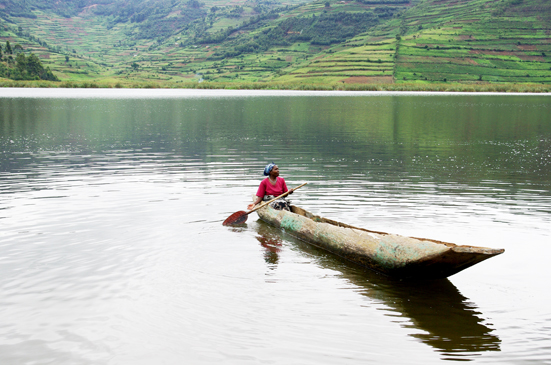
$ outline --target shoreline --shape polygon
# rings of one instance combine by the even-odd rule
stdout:
[[[515,92],[460,92],[438,91],[360,91],[338,90],[261,90],[239,89],[160,89],[139,89],[123,88],[119,89],[105,88],[84,88],[76,90],[72,88],[0,88],[0,98],[41,98],[45,99],[66,98],[82,98],[113,99],[122,98],[126,99],[139,98],[207,98],[218,97],[222,98],[237,97],[319,96],[389,96],[393,95],[412,96],[430,96],[439,95],[448,96],[471,95],[490,96],[494,95],[527,96],[551,96],[551,93]]]
[[[551,93],[551,84],[493,84],[489,83],[481,84],[444,83],[436,84],[401,83],[387,84],[313,84],[268,82],[264,83],[228,83],[206,82],[199,83],[195,82],[189,83],[130,83],[126,84],[106,82],[87,82],[65,81],[60,82],[40,81],[22,81],[2,80],[0,84],[0,90],[11,90],[18,89],[31,90],[46,89],[51,90],[78,89],[101,90],[174,90],[225,90],[258,92],[263,91],[298,91],[335,92],[340,95],[346,92],[356,94],[360,92],[381,93],[415,93],[422,94],[431,93],[440,94],[445,93],[454,94],[458,93],[487,94],[546,94]]]

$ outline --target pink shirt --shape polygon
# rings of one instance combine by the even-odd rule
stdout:
[[[274,186],[269,180],[269,178],[265,178],[260,184],[259,188],[255,196],[261,197],[265,197],[263,196],[268,195],[278,196],[288,191],[284,178],[278,177]]]

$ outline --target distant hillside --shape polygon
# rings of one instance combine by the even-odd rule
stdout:
[[[128,83],[137,82],[163,83],[196,82],[256,82],[275,81],[287,83],[438,83],[454,81],[464,83],[551,83],[551,2],[546,0],[320,0],[311,2],[263,0],[237,0],[230,3],[219,0],[0,0],[0,41],[20,44],[26,53],[34,52],[61,80]]]
[[[549,83],[551,79],[551,2],[547,0],[462,0],[446,1],[426,0],[404,13],[401,25],[402,38],[396,64],[396,78],[402,80],[441,80],[515,82],[540,82]]]

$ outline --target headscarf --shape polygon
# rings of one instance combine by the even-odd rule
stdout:
[[[271,171],[276,165],[273,161],[272,163],[271,163],[267,165],[266,166],[264,170],[264,175],[267,176],[269,175]]]

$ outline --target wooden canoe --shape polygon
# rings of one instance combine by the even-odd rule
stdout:
[[[274,209],[267,206],[256,211],[260,218],[267,223],[282,229],[287,233],[309,243],[360,265],[392,277],[408,279],[435,279],[448,277],[473,265],[504,252],[504,249],[497,249],[453,244],[430,239],[409,237],[364,229],[355,227],[315,215],[297,206],[292,206],[292,212]]]

